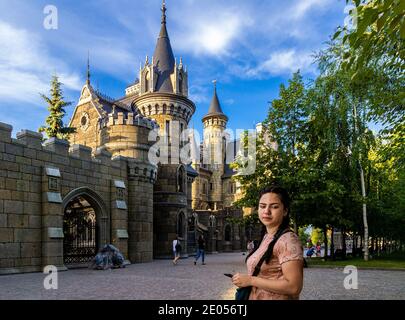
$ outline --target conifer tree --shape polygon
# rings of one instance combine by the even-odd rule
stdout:
[[[51,82],[50,97],[48,97],[44,94],[40,94],[43,99],[48,103],[48,109],[50,113],[46,120],[47,126],[42,126],[37,130],[40,132],[45,132],[48,138],[55,137],[61,139],[68,139],[70,134],[75,133],[76,129],[72,127],[65,127],[63,123],[62,118],[66,115],[65,107],[71,105],[71,102],[64,101],[63,92],[61,88],[62,83],[61,83],[56,75],[53,75]]]

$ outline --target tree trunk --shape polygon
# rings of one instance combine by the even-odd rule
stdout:
[[[328,247],[327,230],[327,226],[324,226],[323,230],[324,236],[324,257],[326,261],[327,258]]]
[[[343,227],[341,227],[341,231],[342,235],[341,240],[342,244],[341,242],[342,248],[342,258],[343,260],[346,259],[346,237],[345,228]]]
[[[369,260],[368,241],[368,228],[367,215],[366,196],[364,181],[364,175],[362,167],[360,161],[359,162],[360,168],[361,186],[363,201],[363,214],[364,234],[364,260],[367,261]]]
[[[364,174],[361,162],[361,154],[360,152],[358,161],[360,172],[361,188],[363,200],[363,214],[364,236],[364,261],[368,261],[369,257],[368,244],[368,228],[367,215],[366,196],[365,183]],[[357,113],[356,104],[354,104],[354,113],[355,129],[357,132]]]
[[[331,242],[330,255],[332,260],[335,260],[334,249],[334,228],[332,225],[331,236]]]

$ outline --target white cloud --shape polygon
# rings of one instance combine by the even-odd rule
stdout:
[[[210,98],[207,94],[207,87],[202,86],[198,85],[191,85],[189,88],[189,98],[196,103],[206,103],[208,102]]]
[[[206,12],[192,15],[193,21],[188,21],[188,27],[178,30],[179,34],[178,38],[179,40],[176,44],[176,48],[185,51],[190,51],[196,54],[223,55],[229,55],[232,43],[240,37],[242,32],[243,28],[251,24],[252,20],[248,16],[243,17],[237,12],[224,12],[224,10],[218,10],[221,12],[215,14],[215,20],[211,15]]]
[[[255,68],[251,68],[246,71],[246,76],[253,78],[261,78],[266,75],[288,75],[300,69],[302,73],[315,73],[315,66],[312,65],[313,59],[310,52],[298,52],[294,49],[279,51],[272,53],[268,59],[256,67]]]
[[[81,86],[80,77],[68,69],[63,61],[57,58],[51,57],[38,36],[24,29],[18,29],[7,23],[0,22],[0,42],[2,45],[0,52],[0,97],[3,99],[30,102],[35,102],[39,100],[38,92],[49,92],[50,76],[55,73],[58,75],[62,83],[69,89],[76,90],[80,90]]]
[[[292,7],[291,13],[291,17],[297,19],[304,17],[306,13],[310,10],[314,8],[323,8],[329,5],[330,0],[298,0],[296,5]]]

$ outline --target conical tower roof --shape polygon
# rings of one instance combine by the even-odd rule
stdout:
[[[166,11],[165,2],[163,2],[162,9],[162,15],[161,28],[157,42],[153,57],[153,63],[157,70],[158,74],[156,86],[154,91],[161,92],[173,92],[173,87],[170,79],[170,75],[174,72],[175,61],[168,34],[166,26]]]
[[[221,108],[219,100],[217,95],[216,84],[214,86],[214,94],[212,98],[210,106],[207,114],[203,117],[202,121],[210,117],[218,117],[228,120],[228,118],[223,112]]]

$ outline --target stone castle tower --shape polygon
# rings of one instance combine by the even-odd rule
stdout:
[[[145,116],[155,120],[160,126],[160,135],[166,139],[166,146],[159,151],[168,154],[167,163],[159,164],[159,172],[157,181],[154,187],[154,257],[159,258],[171,256],[171,248],[173,239],[178,235],[181,241],[187,242],[187,167],[180,163],[179,154],[171,154],[171,146],[182,146],[178,135],[186,129],[191,118],[195,111],[195,105],[188,97],[188,77],[186,69],[181,58],[178,65],[174,57],[166,25],[166,8],[163,2],[162,11],[161,28],[151,63],[147,60],[140,72],[139,79],[139,96],[133,100],[132,106]]]
[[[115,128],[114,124],[122,125],[137,119],[149,119],[159,127],[159,136],[163,138],[166,144],[160,148],[159,153],[167,155],[167,159],[159,164],[157,179],[153,191],[153,250],[155,258],[171,256],[172,240],[178,235],[186,244],[187,240],[187,191],[195,174],[191,168],[181,164],[178,154],[169,154],[173,145],[180,147],[179,134],[186,129],[191,118],[195,111],[195,105],[188,97],[188,74],[182,60],[177,64],[171,46],[166,24],[166,7],[164,1],[162,7],[161,27],[151,63],[147,57],[144,65],[140,67],[138,80],[125,89],[125,97],[114,101],[93,90],[88,80],[83,90],[79,105],[89,99],[101,101],[105,104],[99,108],[102,114],[96,110],[92,109],[93,115],[86,115],[87,118],[99,118],[98,122],[103,123],[102,118],[108,117],[107,125],[111,125],[111,133],[103,133],[96,128],[92,130],[87,130],[86,135],[73,135],[72,139],[74,143],[79,143],[96,148],[102,146],[115,155],[130,157],[148,162],[148,151],[152,143],[148,141],[147,131],[139,136],[137,132],[128,128],[123,131]],[[77,127],[86,123],[86,118],[72,120],[71,125]]]
[[[235,197],[234,183],[231,178],[234,173],[224,161],[224,134],[228,118],[222,111],[215,88],[210,108],[204,118],[204,144],[208,150],[207,164],[196,163],[192,166],[182,164],[177,151],[185,141],[179,141],[180,133],[186,129],[196,107],[188,97],[188,74],[181,58],[178,64],[174,58],[166,25],[166,8],[163,1],[161,27],[152,61],[147,58],[139,72],[139,79],[126,88],[124,98],[113,99],[94,89],[90,80],[90,70],[88,62],[87,78],[68,126],[78,129],[67,141],[53,138],[43,143],[41,134],[27,130],[17,133],[16,139],[11,137],[12,127],[0,122],[0,166],[2,174],[0,178],[0,273],[11,273],[40,271],[43,266],[52,264],[63,270],[77,265],[86,265],[105,244],[110,243],[117,247],[131,263],[150,262],[154,258],[167,258],[172,256],[172,240],[178,235],[184,248],[183,256],[195,253],[196,240],[199,234],[206,235],[208,252],[240,250],[243,240],[243,230],[225,219],[230,216],[240,217],[241,212],[231,207]],[[158,153],[167,155],[167,160],[154,165],[149,156],[155,152],[156,141],[149,138],[158,131],[162,141]]]

